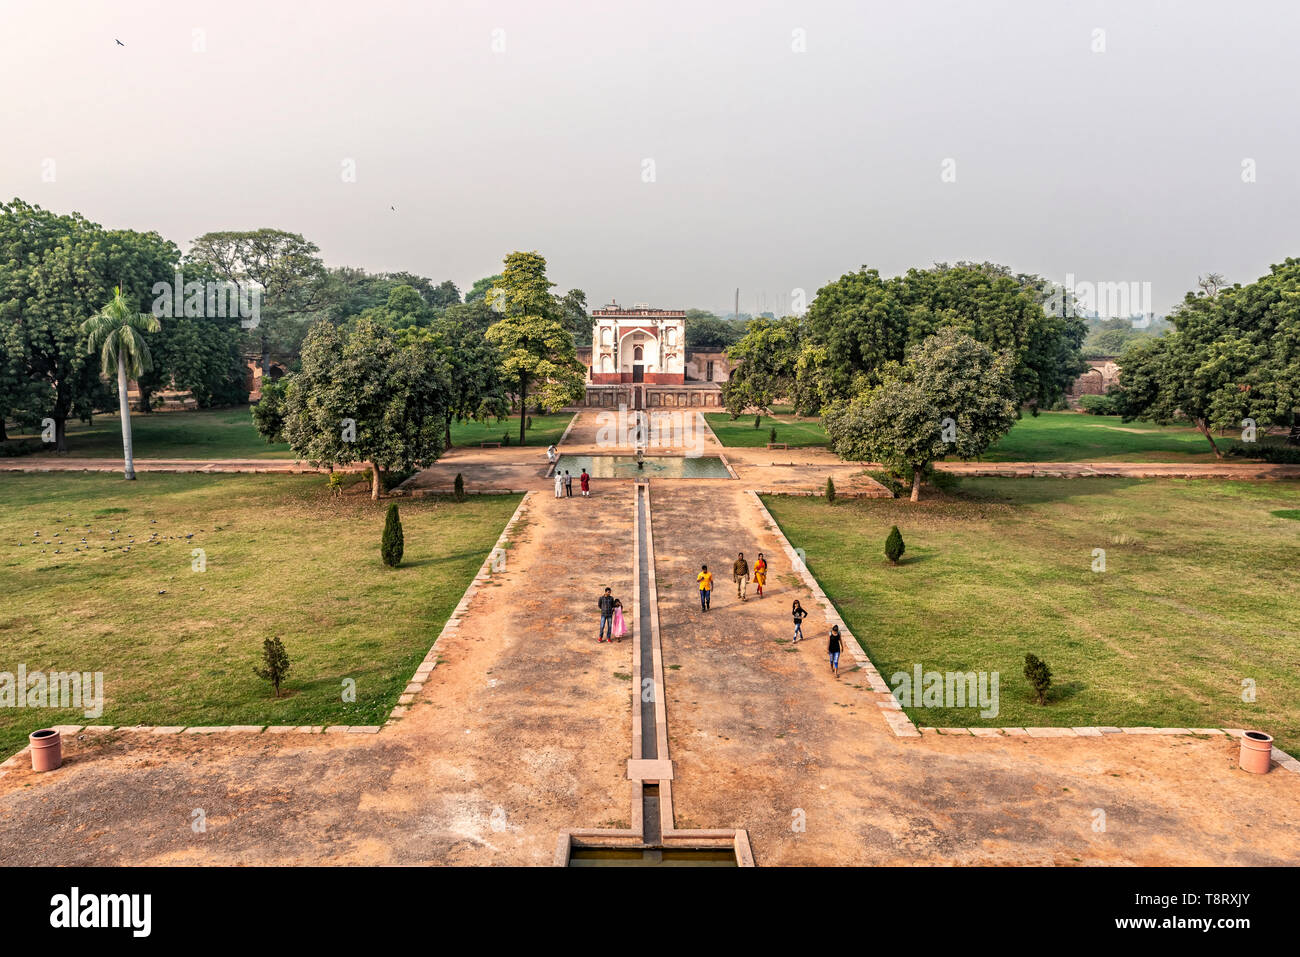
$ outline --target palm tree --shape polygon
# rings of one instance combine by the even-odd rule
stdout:
[[[127,388],[128,378],[138,378],[152,367],[151,354],[141,333],[161,331],[161,323],[153,315],[135,312],[133,305],[126,300],[119,285],[115,289],[115,295],[100,313],[85,321],[81,330],[88,335],[88,346],[91,352],[101,351],[103,375],[111,377],[116,372],[123,439],[124,457],[124,477],[128,480],[135,480]]]

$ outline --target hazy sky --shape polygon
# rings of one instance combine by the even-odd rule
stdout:
[[[766,2],[755,0],[633,3],[212,0],[0,0],[0,192],[116,227],[155,229],[185,249],[203,231],[271,226],[300,232],[319,245],[327,264],[410,270],[467,287],[514,249],[540,249],[559,288],[582,287],[590,300],[728,309],[739,285],[742,310],[783,310],[793,288],[808,291],[866,263],[888,274],[937,261],[994,260],[1059,281],[1150,282],[1156,311],[1164,311],[1209,270],[1246,282],[1300,248],[1300,126],[1297,122],[1299,4],[1293,2],[1062,2]],[[1242,182],[1245,160],[1254,160],[1256,182]],[[347,160],[355,162],[355,182],[343,181]],[[955,160],[955,182],[940,175]]]

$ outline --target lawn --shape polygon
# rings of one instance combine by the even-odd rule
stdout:
[[[255,429],[248,405],[227,409],[132,413],[133,454],[138,458],[215,459],[293,459],[293,454],[286,444],[268,444]],[[68,457],[121,458],[123,449],[119,417],[113,415],[98,415],[91,426],[74,420],[67,424]],[[478,423],[472,421],[452,424],[453,445],[477,445],[485,439],[499,441],[505,432],[509,432],[512,443],[517,441],[519,420],[515,418]],[[533,428],[528,431],[528,445],[543,447],[558,441],[572,417],[571,413],[533,416]],[[14,440],[39,438],[39,434],[10,429],[9,435]]]
[[[453,444],[460,446],[475,446],[484,441],[501,441],[503,435],[508,434],[511,445],[518,443],[519,421],[517,414],[509,418],[484,422],[471,421],[453,424],[452,432]],[[573,413],[563,412],[555,414],[533,414],[531,427],[526,433],[528,446],[543,448],[558,443],[573,417]]]
[[[1300,586],[1295,576],[1300,524],[1285,515],[1300,503],[1299,484],[1101,479],[966,479],[953,496],[915,506],[901,500],[843,500],[829,506],[820,498],[765,497],[769,508],[794,546],[806,549],[808,565],[886,679],[921,663],[925,670],[1000,673],[1000,714],[983,720],[976,709],[908,708],[912,720],[923,726],[1123,726],[1260,728],[1293,753],[1300,751]],[[1054,671],[1053,690],[1045,707],[1034,704],[1022,671],[1026,651],[1042,657]],[[903,563],[892,567],[883,556],[884,538],[897,523],[907,544]],[[1243,681],[1250,679],[1258,692],[1255,703],[1243,702]],[[1105,571],[1092,571],[1097,548],[1105,549]]]
[[[982,457],[982,461],[1072,462],[1130,461],[1135,462],[1214,462],[1215,457],[1206,438],[1190,426],[1161,426],[1146,422],[1124,422],[1118,416],[1097,416],[1072,412],[1045,412],[1036,417],[1026,415],[1018,421],[1009,433]],[[1238,436],[1217,440],[1222,447]]]
[[[760,428],[754,429],[754,415],[742,416],[734,421],[728,413],[706,413],[705,417],[721,443],[724,447],[765,447],[770,440],[770,428],[775,427],[777,431],[777,442],[787,443],[791,447],[827,446],[828,439],[819,419],[797,417],[790,414],[778,414],[774,416],[762,416]]]
[[[12,754],[35,728],[52,724],[177,725],[382,723],[517,506],[520,496],[473,496],[461,504],[447,499],[400,500],[406,556],[397,570],[382,565],[378,552],[387,502],[371,503],[361,483],[340,499],[332,499],[321,476],[181,475],[146,473],[130,484],[112,474],[7,475],[0,482],[0,671],[103,671],[106,707],[97,720],[74,710],[0,709],[0,754]],[[264,637],[281,636],[293,664],[282,699],[272,700],[269,684],[254,675]],[[356,682],[355,703],[342,701],[345,678]],[[206,571],[193,570],[195,547],[206,553]]]

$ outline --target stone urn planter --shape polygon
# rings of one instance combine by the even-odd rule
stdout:
[[[50,771],[59,768],[62,762],[61,733],[53,729],[41,729],[29,734],[29,746],[33,771],[38,772]]]
[[[1265,774],[1269,772],[1270,768],[1272,744],[1273,738],[1265,733],[1257,731],[1245,731],[1240,739],[1239,764],[1241,769],[1252,773]]]

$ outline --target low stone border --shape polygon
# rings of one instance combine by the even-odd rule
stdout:
[[[1078,727],[918,727],[909,719],[887,684],[822,589],[786,538],[783,531],[767,509],[756,491],[750,490],[751,495],[802,581],[821,605],[829,623],[839,625],[842,636],[848,639],[847,647],[864,673],[877,704],[891,730],[899,737],[920,737],[923,733],[980,737],[1000,736],[1042,738],[1084,737],[1097,738],[1112,734],[1147,735],[1229,736],[1242,737],[1246,732],[1242,729],[1197,728],[1114,727],[1110,726]],[[1300,760],[1274,746],[1270,758],[1283,768],[1300,775]]]
[[[707,419],[702,412],[697,410],[696,413],[698,421],[697,430],[700,424],[711,435],[718,448],[718,456],[729,473],[732,479],[739,479],[739,476],[727,458],[725,452],[725,446],[719,440]]]
[[[256,725],[228,726],[156,726],[56,725],[52,727],[63,735],[133,732],[152,734],[186,734],[201,735],[234,733],[249,734],[279,734],[284,733],[325,734],[354,733],[375,734],[406,714],[409,707],[436,665],[438,643],[444,636],[456,634],[464,614],[479,587],[490,578],[494,554],[504,547],[512,530],[522,514],[532,492],[524,491],[524,496],[492,549],[403,692],[384,725],[380,726],[278,726]],[[23,765],[30,748],[26,746],[0,764],[0,778],[12,769]]]
[[[750,496],[783,549],[793,569],[821,606],[828,622],[839,627],[847,649],[854,658],[859,670],[864,673],[872,695],[890,729],[899,737],[920,737],[920,732],[906,714],[872,661],[810,571],[786,538],[783,531],[767,509],[756,491],[748,490]]]
[[[438,644],[446,637],[458,634],[462,620],[479,588],[491,579],[494,557],[504,549],[517,522],[524,513],[533,493],[525,490],[522,499],[478,571],[405,688],[384,726],[388,727],[405,715],[437,664]],[[327,733],[335,729],[327,728]]]

